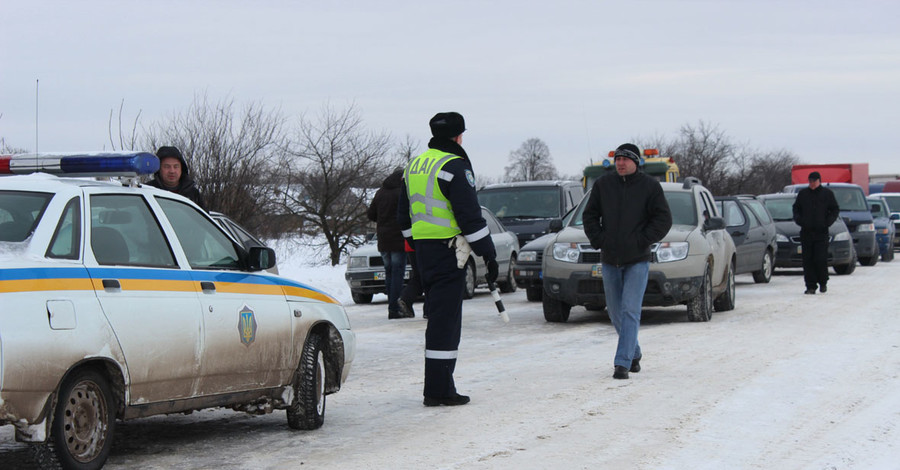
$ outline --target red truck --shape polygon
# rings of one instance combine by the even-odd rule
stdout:
[[[861,186],[865,194],[869,195],[869,167],[868,163],[840,163],[838,164],[811,164],[793,165],[791,175],[793,184],[798,184],[807,183],[809,174],[814,171],[820,172],[822,182],[830,182],[851,183]]]

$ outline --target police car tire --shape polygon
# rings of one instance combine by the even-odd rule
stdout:
[[[89,470],[102,468],[110,453],[115,426],[116,402],[108,382],[102,374],[92,369],[84,369],[73,372],[60,387],[48,441],[34,446],[33,455],[40,468],[59,468]],[[86,442],[83,436],[88,436]]]
[[[474,297],[476,284],[476,275],[474,262],[470,259],[467,264],[466,267],[465,283],[463,295],[463,299],[470,299]]]
[[[295,373],[293,385],[294,395],[291,405],[287,409],[287,416],[289,427],[300,430],[309,430],[316,429],[322,426],[324,422],[325,406],[326,398],[325,393],[326,365],[324,357],[324,338],[317,333],[311,333],[305,343],[298,368]]]
[[[514,275],[516,264],[516,258],[514,255],[510,258],[506,281],[498,282],[498,286],[501,293],[512,293],[516,291],[518,286],[517,285]]]

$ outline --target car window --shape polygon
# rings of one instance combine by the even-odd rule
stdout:
[[[721,210],[722,214],[727,226],[730,227],[743,226],[747,221],[738,205],[737,201],[731,200],[726,200],[722,201],[716,201],[717,208]]]
[[[707,217],[720,217],[719,213],[711,197],[708,193],[704,191],[700,191],[701,198],[704,208],[705,213],[703,214]]]
[[[64,259],[78,259],[80,254],[81,232],[81,198],[75,197],[68,202],[61,216],[47,250],[45,256],[49,258]]]
[[[34,231],[53,195],[49,193],[18,191],[0,191],[0,242],[21,242],[28,238]]]
[[[793,208],[794,198],[777,198],[773,199],[764,199],[764,205],[775,221],[788,221],[793,220]]]
[[[243,247],[248,248],[252,246],[265,246],[265,244],[231,220],[227,218],[223,218],[219,220],[225,228],[241,243]]]
[[[672,221],[673,225],[686,225],[697,226],[697,211],[696,211],[692,193],[680,191],[673,191],[664,193],[669,206],[672,217]]]
[[[482,214],[487,224],[487,226],[492,234],[502,233],[504,231],[501,227],[499,223],[488,211],[483,209]]]
[[[879,200],[870,200],[869,203],[873,209],[872,213],[874,217],[889,217],[885,205]]]
[[[108,195],[91,195],[91,248],[100,265],[129,265],[163,267],[177,267],[172,251],[155,217],[144,198],[139,195],[114,194]]]
[[[770,215],[763,204],[759,201],[754,199],[748,199],[743,201],[744,205],[757,217],[762,224],[767,224],[772,223],[772,219]]]
[[[857,187],[850,187],[828,186],[833,191],[841,211],[868,211],[864,195],[861,189]]]
[[[542,188],[538,187],[530,187],[526,188],[507,188],[483,190],[478,193],[479,203],[493,212],[498,218],[548,218],[559,217],[561,203],[559,189],[555,187]]]
[[[881,196],[887,203],[889,210],[893,212],[900,212],[900,196]]]
[[[191,267],[195,269],[240,269],[240,256],[235,246],[229,237],[222,232],[221,228],[202,214],[199,210],[188,204],[168,198],[158,197],[156,198],[174,229]]]

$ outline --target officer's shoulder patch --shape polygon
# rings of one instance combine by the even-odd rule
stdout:
[[[473,187],[475,187],[475,179],[472,170],[466,169],[465,172],[466,179],[469,184]]]

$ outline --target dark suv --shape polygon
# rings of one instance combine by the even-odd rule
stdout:
[[[549,232],[551,221],[560,219],[581,201],[584,191],[579,181],[531,181],[488,185],[478,191],[479,203],[491,210],[507,229],[515,233],[521,246]]]

